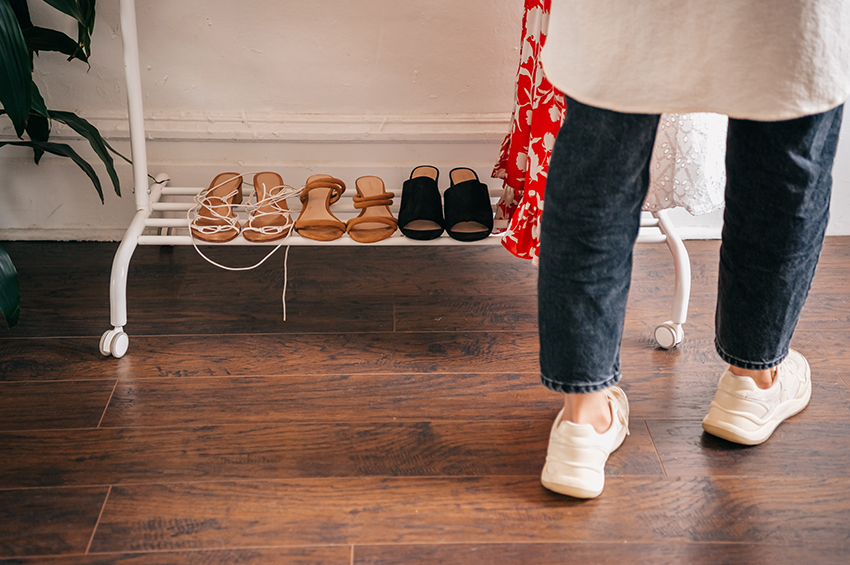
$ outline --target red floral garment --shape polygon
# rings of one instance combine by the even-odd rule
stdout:
[[[491,176],[504,179],[505,190],[496,212],[496,231],[506,231],[501,243],[513,254],[521,258],[530,259],[537,263],[540,231],[540,220],[550,157],[556,136],[565,116],[565,97],[545,78],[539,57],[546,38],[551,0],[525,0],[520,66],[518,71],[511,130],[502,144],[499,161]]]

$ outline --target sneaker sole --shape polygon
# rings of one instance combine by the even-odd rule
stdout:
[[[732,442],[744,445],[758,445],[765,442],[782,422],[802,411],[809,403],[812,390],[811,376],[808,378],[806,391],[803,397],[788,402],[786,409],[776,415],[756,430],[748,431],[708,416],[703,421],[702,426],[705,431],[713,435]],[[719,410],[729,413],[721,408],[713,406]]]
[[[549,490],[560,494],[582,499],[589,499],[598,497],[602,493],[603,489],[595,490],[588,490],[578,484],[569,484],[552,482],[541,478],[541,484]]]

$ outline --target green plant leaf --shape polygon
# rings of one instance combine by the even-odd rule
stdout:
[[[45,143],[36,141],[4,142],[0,141],[0,148],[6,145],[39,148],[45,151],[45,152],[72,159],[83,171],[90,178],[103,204],[104,200],[101,184],[94,170],[89,163],[78,154],[68,145],[49,142]]]
[[[98,130],[90,123],[84,119],[70,112],[54,111],[50,110],[49,113],[50,118],[65,124],[89,141],[92,148],[105,166],[112,182],[116,194],[120,197],[120,182],[116,171],[114,167],[114,163],[109,151],[109,147],[103,139]]]
[[[36,84],[32,81],[31,86],[31,98],[32,96],[31,112],[39,115],[45,118],[49,117],[45,102]]]
[[[10,4],[17,17],[17,19],[22,30],[33,26],[30,15],[27,3],[27,0],[10,0]]]
[[[96,14],[96,0],[78,0],[80,5],[82,14],[83,14],[85,23],[88,29],[89,34],[93,34]]]
[[[10,257],[3,247],[0,245],[0,311],[4,315],[7,324],[9,328],[13,327],[18,323],[21,311],[18,275]]]
[[[81,23],[85,21],[85,16],[79,3],[77,0],[44,0],[47,4],[68,15],[75,19]]]
[[[69,61],[76,58],[88,64],[88,58],[80,46],[77,41],[65,34],[55,30],[34,26],[23,30],[23,34],[28,48],[32,51],[55,51],[69,56]]]
[[[36,114],[31,114],[26,129],[27,133],[32,140],[40,142],[48,142],[50,133],[50,123],[48,119]],[[41,148],[33,147],[35,165],[38,165],[44,152]]]
[[[87,56],[90,55],[90,48],[91,36],[94,26],[94,10],[93,6],[89,6],[90,1],[84,0],[43,0],[48,4],[60,11],[74,18],[78,23],[78,42],[80,47]]]
[[[12,121],[17,135],[20,139],[24,133],[30,113],[32,95],[31,90],[32,79],[29,53],[15,13],[8,0],[0,0],[0,102]]]

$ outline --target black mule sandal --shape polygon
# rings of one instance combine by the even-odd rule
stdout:
[[[467,168],[457,168],[450,171],[451,187],[444,193],[445,207],[445,224],[447,232],[453,239],[466,242],[482,240],[488,237],[492,231],[494,223],[493,211],[490,200],[489,190],[486,184],[481,183],[475,171]]]
[[[437,184],[439,173],[434,166],[419,166],[412,170],[409,180],[403,183],[402,198],[398,218],[399,229],[406,237],[417,240],[432,240],[440,237],[445,227],[443,216],[441,196]]]

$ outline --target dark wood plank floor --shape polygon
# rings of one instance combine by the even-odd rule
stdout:
[[[498,248],[293,248],[290,255],[286,322],[281,321],[282,256],[247,275],[221,271],[200,260],[191,248],[140,248],[134,257],[129,278],[129,353],[121,360],[102,358],[96,346],[108,323],[108,278],[115,243],[4,243],[21,272],[23,315],[18,328],[0,330],[0,563],[99,564],[288,564],[369,565],[553,563],[846,564],[850,553],[850,256],[850,238],[829,238],[793,344],[810,359],[815,380],[812,405],[785,425],[763,447],[743,448],[703,434],[700,424],[723,366],[712,349],[718,242],[689,241],[694,285],[684,343],[671,352],[654,347],[652,328],[669,318],[673,273],[671,257],[663,245],[638,245],[623,350],[624,382],[632,407],[631,437],[609,460],[606,490],[598,500],[579,501],[549,493],[538,482],[549,429],[561,400],[538,383],[536,322],[536,268]],[[235,265],[264,250],[212,249],[218,258]]]

